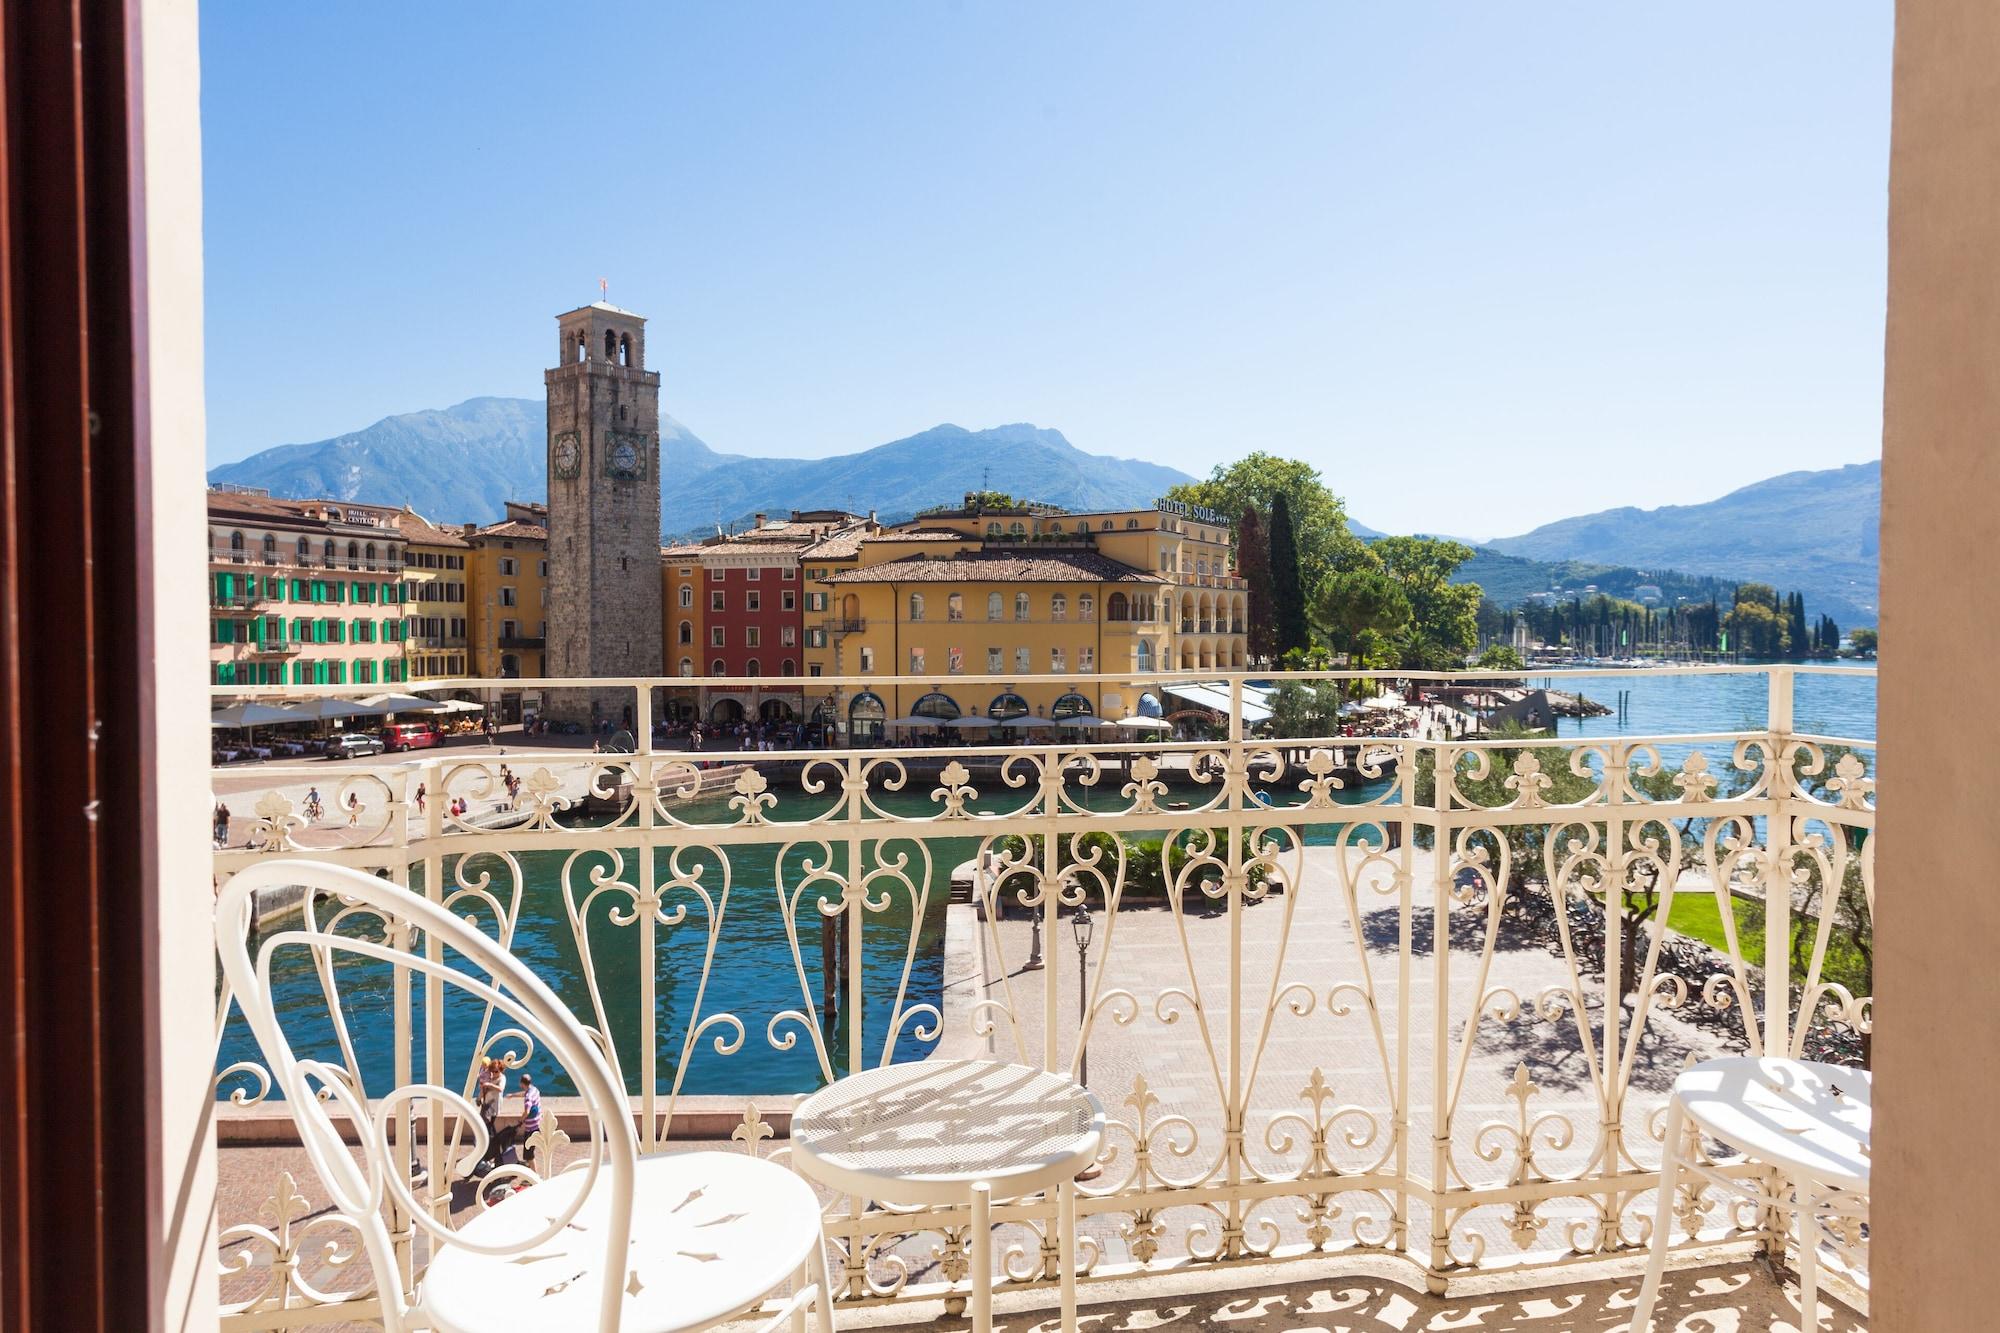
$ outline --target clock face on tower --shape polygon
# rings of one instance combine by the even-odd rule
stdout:
[[[557,436],[552,447],[551,460],[552,469],[558,477],[568,479],[576,477],[580,469],[581,453],[577,432],[563,432]]]
[[[643,475],[642,457],[637,437],[628,433],[619,432],[613,434],[608,457],[609,474],[616,478],[631,479]]]

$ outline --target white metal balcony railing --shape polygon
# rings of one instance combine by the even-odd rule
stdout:
[[[1649,676],[1713,677],[1759,698],[1764,723],[1747,730],[1464,740],[1339,734],[1273,739],[1245,735],[1241,672],[1223,675],[1233,711],[1198,742],[1115,732],[1111,743],[876,749],[689,755],[650,742],[652,719],[699,689],[769,682],[474,680],[423,685],[590,698],[630,725],[642,748],[630,756],[527,749],[218,772],[218,793],[255,821],[215,862],[218,880],[271,855],[308,856],[380,872],[468,915],[506,946],[548,961],[548,979],[602,1038],[631,1094],[644,1147],[661,1145],[687,1105],[729,1095],[743,1151],[783,1156],[788,1099],[846,1071],[937,1052],[985,1052],[1082,1074],[1111,1114],[1102,1174],[1081,1187],[1082,1262],[1089,1276],[1247,1263],[1309,1252],[1397,1255],[1433,1282],[1503,1267],[1557,1267],[1638,1250],[1649,1240],[1666,1087],[1687,1058],[1748,1049],[1865,1062],[1870,1019],[1867,937],[1875,901],[1873,739],[1794,730],[1797,688],[1871,675],[1837,668],[1711,668],[1598,675],[1604,693]],[[341,1258],[352,1227],[335,1211],[307,1216],[292,1177],[269,1178],[266,1218],[222,1217],[227,1328],[257,1330],[368,1316],[370,1277]],[[887,1210],[838,1198],[825,1218],[843,1301],[966,1291],[966,1210]],[[375,1055],[346,1031],[330,1055],[365,1098],[412,1077],[471,1093],[476,1053],[536,1054],[477,1014],[428,1022],[419,994],[379,987]],[[1767,1202],[1736,1203],[1699,1181],[1680,1207],[1681,1244],[1784,1245],[1775,1181],[1752,1164],[1723,1164]],[[1006,1284],[1052,1282],[1051,1200],[996,1207]],[[271,1114],[264,1075],[224,995],[218,1008],[221,1120]],[[857,698],[987,681],[847,676],[809,682],[844,714]],[[418,1152],[434,1182],[449,1175],[448,1133],[437,1120]],[[419,1279],[424,1248],[403,1219],[402,1284]],[[1099,696],[1175,682],[1094,677]],[[948,906],[955,867],[969,867],[971,903]],[[1088,954],[1072,943],[1077,908],[1096,918]],[[292,979],[304,994],[336,983],[305,968]],[[1352,673],[1281,677],[1349,687]],[[452,1194],[440,1187],[431,1207],[449,1225]],[[334,815],[307,819],[308,786]]]

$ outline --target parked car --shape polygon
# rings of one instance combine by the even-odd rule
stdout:
[[[434,724],[427,722],[390,724],[383,727],[381,734],[382,743],[392,752],[402,752],[420,748],[430,748],[441,744],[440,736]]]
[[[386,750],[383,741],[376,736],[364,733],[339,733],[329,739],[326,746],[326,758],[334,759],[383,754]]]

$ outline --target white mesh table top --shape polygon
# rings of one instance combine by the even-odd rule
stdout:
[[[1025,1066],[986,1061],[927,1060],[872,1069],[841,1080],[808,1097],[795,1109],[790,1127],[795,1160],[800,1169],[834,1187],[905,1204],[961,1201],[974,1181],[988,1181],[997,1197],[1019,1197],[1072,1177],[1094,1159],[1102,1140],[1104,1109],[1093,1095],[1064,1076]]]
[[[1869,1071],[1783,1058],[1732,1057],[1704,1061],[1677,1076],[1672,1094],[1690,1116],[1713,1135],[1752,1158],[1828,1183],[1864,1191],[1869,1184],[1872,1123],[1872,1077]]]

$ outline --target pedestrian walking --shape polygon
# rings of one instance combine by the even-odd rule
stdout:
[[[541,1096],[530,1075],[523,1071],[519,1079],[519,1087],[522,1100],[522,1111],[517,1133],[523,1164],[533,1166],[535,1149],[531,1139],[541,1131],[542,1103]]]
[[[213,843],[218,849],[228,846],[231,813],[225,803],[218,802],[214,809],[212,817]]]
[[[487,1150],[474,1174],[483,1175],[497,1160],[500,1142],[499,1119],[505,1086],[505,1062],[497,1056],[483,1061],[477,1080],[476,1107],[487,1132]]]
[[[347,803],[349,815],[347,823],[349,827],[357,827],[363,808],[357,793],[350,793]]]
[[[415,803],[417,811],[420,815],[424,814],[426,802],[427,786],[421,781],[415,793]]]

